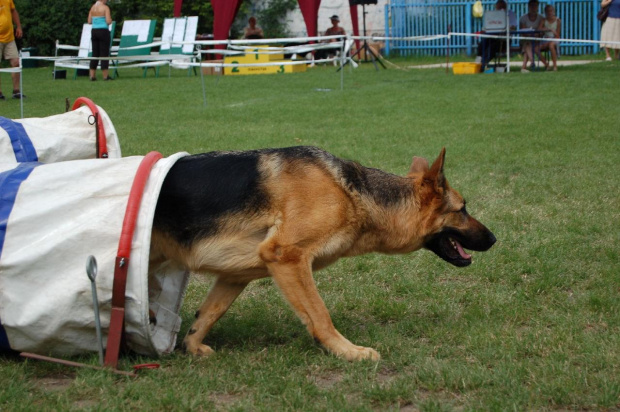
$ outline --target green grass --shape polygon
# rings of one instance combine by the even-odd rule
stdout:
[[[344,74],[344,91],[340,91],[340,75],[329,66],[294,75],[206,78],[207,108],[203,107],[200,79],[175,70],[170,77],[142,79],[139,71],[124,71],[116,82],[90,82],[86,79],[53,81],[49,67],[24,71],[25,117],[48,116],[64,112],[65,98],[90,97],[109,113],[118,131],[124,155],[139,155],[155,149],[165,154],[315,144],[337,155],[400,174],[407,172],[413,154],[434,159],[444,145],[447,149],[446,176],[468,201],[468,210],[495,232],[499,242],[487,253],[475,253],[473,266],[463,269],[452,267],[425,250],[408,256],[370,255],[341,261],[314,276],[338,330],[355,343],[376,348],[382,355],[381,362],[348,363],[325,353],[312,340],[269,279],[253,283],[214,328],[206,341],[218,352],[212,358],[192,359],[179,351],[160,360],[162,368],[132,380],[105,373],[0,357],[0,410],[359,410],[610,410],[620,408],[620,164],[618,62],[561,68],[557,73],[454,76],[442,70],[374,70],[370,64]],[[191,283],[183,310],[183,336],[211,281],[198,277]],[[18,101],[0,102],[0,116],[19,118]],[[121,360],[121,368],[155,360],[129,356]],[[6,92],[10,81],[7,74],[0,75]],[[96,354],[80,360],[96,364]],[[412,59],[394,60],[395,64],[408,65]]]

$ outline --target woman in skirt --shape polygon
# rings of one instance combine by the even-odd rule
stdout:
[[[605,48],[607,62],[612,60],[608,49],[614,49],[616,59],[618,59],[620,52],[620,0],[602,0],[601,7],[604,7],[610,5],[608,17],[604,23],[601,32],[601,46]]]

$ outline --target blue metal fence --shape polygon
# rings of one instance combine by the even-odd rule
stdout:
[[[389,37],[429,36],[447,34],[449,25],[452,32],[473,33],[481,30],[482,19],[472,17],[473,1],[444,1],[423,0],[415,2],[392,2],[385,5],[385,33]],[[600,40],[600,22],[595,18],[600,6],[600,0],[551,0],[546,3],[541,3],[541,13],[547,3],[555,6],[557,16],[562,20],[562,38],[584,40]],[[445,55],[449,46],[446,38],[429,41],[411,41],[395,40],[386,42],[385,48],[386,52],[407,55],[421,54],[426,55]],[[588,44],[563,41],[560,45],[560,54],[565,55],[590,54],[599,52],[599,44]],[[477,40],[471,37],[459,36],[452,36],[450,42],[450,53],[465,53],[470,56],[475,50]],[[509,8],[519,17],[527,12],[527,0],[509,1]],[[482,2],[486,11],[494,9],[495,1],[486,0]]]

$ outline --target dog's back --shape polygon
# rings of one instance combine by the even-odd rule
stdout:
[[[327,177],[320,182],[319,190],[324,189],[326,184],[339,187],[343,193],[368,196],[384,206],[400,201],[403,196],[411,193],[410,186],[403,182],[403,178],[374,169],[366,168],[354,162],[343,160],[315,147],[290,147],[238,152],[213,152],[185,157],[179,160],[170,171],[163,184],[159,198],[154,221],[154,228],[167,233],[183,246],[190,246],[195,240],[215,235],[231,215],[242,214],[247,220],[269,211],[279,199],[273,198],[281,194],[316,190],[316,181],[306,179],[313,171]]]
[[[162,186],[154,219],[154,227],[169,234],[181,244],[188,246],[198,238],[214,235],[218,230],[218,220],[231,213],[242,212],[253,214],[263,211],[268,205],[268,195],[261,186],[262,178],[259,172],[260,151],[250,151],[248,152],[213,152],[181,158],[171,169]]]

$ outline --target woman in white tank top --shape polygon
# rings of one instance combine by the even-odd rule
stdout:
[[[545,17],[539,27],[539,31],[544,31],[543,38],[548,39],[556,39],[561,37],[561,19],[556,16],[554,7],[551,5],[547,5],[544,10],[545,12]],[[557,65],[558,41],[543,41],[540,46],[540,50],[550,50],[553,64],[553,67],[550,67],[549,64],[541,59],[545,65],[548,71],[557,71]]]

